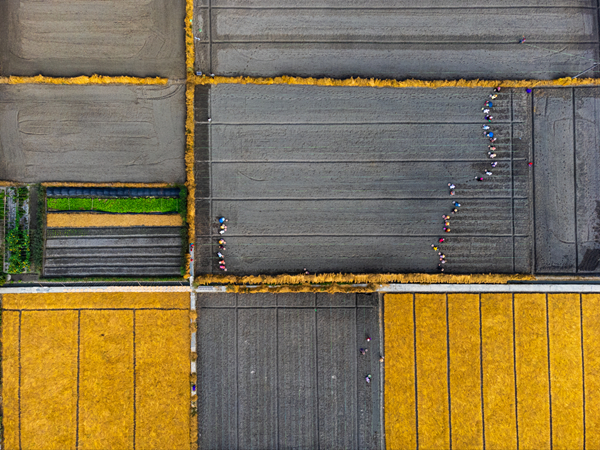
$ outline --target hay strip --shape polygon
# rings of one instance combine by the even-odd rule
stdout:
[[[59,450],[76,448],[77,380],[78,337],[78,311],[45,311],[43,312],[22,312],[21,349],[21,435],[23,449],[36,449]]]
[[[81,311],[80,356],[79,446],[84,449],[126,449],[133,448],[133,409],[133,311]]]
[[[195,53],[194,38],[193,30],[192,28],[193,22],[194,0],[186,0],[186,11],[184,27],[185,34],[186,68],[186,72],[190,77],[194,72]]]
[[[421,448],[444,449],[449,448],[449,416],[447,372],[446,319],[446,309],[445,294],[416,294],[417,355],[418,410],[419,422],[419,444]]]
[[[91,76],[83,76],[67,78],[68,77],[46,77],[41,75],[30,77],[21,77],[17,76],[5,77],[0,77],[0,84],[41,84],[64,85],[111,85],[116,84],[139,85],[167,85],[168,79],[159,77],[153,78],[149,77],[145,78],[122,76],[104,76],[95,74]]]
[[[548,375],[548,365],[545,294],[515,294],[515,312],[516,365],[519,432],[519,441],[521,450],[530,449],[541,450],[550,448],[549,382]]]
[[[384,296],[385,337],[385,426],[387,447],[391,449],[410,448],[416,448],[416,430],[415,387],[413,300],[413,294],[389,294]]]
[[[483,387],[486,448],[493,449],[517,448],[514,381],[513,336],[512,320],[512,294],[481,294]]]
[[[548,294],[548,311],[550,350],[550,368],[552,399],[552,422],[553,444],[555,448],[584,448],[583,439],[583,401],[581,335],[579,302],[580,294]]]
[[[449,335],[451,412],[452,426],[452,448],[483,448],[483,430],[481,392],[480,350],[479,327],[479,294],[448,294],[448,313]]]
[[[268,85],[285,85],[330,86],[388,88],[490,88],[498,86],[506,88],[530,88],[554,86],[591,86],[600,85],[600,79],[594,78],[574,78],[568,77],[551,80],[467,80],[463,79],[455,80],[432,80],[432,81],[413,79],[402,80],[367,78],[355,78],[343,79],[282,76],[278,77],[227,77],[217,76],[213,77],[188,75],[188,82],[198,85],[239,84]]]
[[[526,274],[507,275],[503,274],[478,274],[464,275],[430,274],[415,273],[411,274],[356,274],[326,273],[315,275],[293,275],[285,274],[273,276],[265,275],[248,276],[218,275],[200,275],[194,280],[197,285],[222,284],[256,285],[266,284],[275,285],[290,285],[336,283],[361,284],[372,284],[383,285],[391,283],[447,284],[505,284],[510,281],[525,280],[535,280],[534,276]]]
[[[126,308],[130,309],[145,308],[175,308],[185,310],[189,310],[189,293],[184,292],[172,293],[132,292],[116,292],[112,293],[67,293],[45,294],[3,294],[3,308],[12,310],[53,309],[87,309],[110,308]]]
[[[3,311],[2,314],[2,370],[3,374],[2,385],[3,417],[2,421],[4,432],[4,446],[8,449],[19,449],[19,312],[13,312]]]
[[[187,111],[186,120],[186,149],[185,156],[186,172],[187,176],[186,181],[186,185],[188,194],[187,201],[187,215],[188,237],[189,243],[195,243],[195,195],[196,187],[194,169],[195,171],[194,138],[194,131],[195,127],[194,118],[194,86],[188,84],[186,88],[186,107]],[[184,278],[189,278],[190,274],[190,261],[188,257],[187,268]]]
[[[165,448],[166,443],[171,450],[190,450],[190,350],[189,311],[152,311],[144,310],[136,312],[135,321],[136,349],[136,403],[137,407],[136,424],[136,447],[142,449]]]
[[[113,214],[91,213],[47,213],[47,228],[77,228],[100,227],[123,227],[146,226],[182,226],[183,222],[180,214]]]
[[[583,294],[582,299],[583,339],[585,368],[585,396],[586,448],[591,449],[600,448],[600,404],[600,294]]]

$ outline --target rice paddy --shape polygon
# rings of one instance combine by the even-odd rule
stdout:
[[[389,449],[423,448],[488,449],[543,449],[547,448],[594,449],[600,445],[599,347],[600,331],[599,295],[591,294],[394,294],[385,296],[386,402],[386,444]]]
[[[127,449],[190,449],[190,356],[189,293],[120,293],[116,294],[12,294],[3,296],[3,383],[5,448],[122,450]]]

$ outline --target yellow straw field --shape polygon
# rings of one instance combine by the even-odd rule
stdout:
[[[387,448],[392,449],[551,449],[598,449],[600,443],[600,294],[387,294],[384,301],[386,366],[385,385],[385,420]]]
[[[5,448],[122,450],[127,449],[191,449],[190,429],[192,420],[189,407],[190,395],[190,329],[189,294],[117,293],[111,294],[12,294],[3,296],[3,385]]]
[[[182,226],[182,217],[178,214],[112,214],[90,213],[51,213],[47,215],[47,228],[76,228],[99,227],[122,227],[145,226]]]

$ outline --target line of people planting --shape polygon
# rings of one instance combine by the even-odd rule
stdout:
[[[488,152],[488,157],[492,160],[496,158],[496,148],[495,144],[497,137],[489,125],[493,119],[492,113],[493,101],[498,97],[501,87],[494,88],[494,93],[489,96],[490,99],[486,101],[481,109],[487,123],[482,126],[484,135],[489,139]],[[432,249],[436,252],[439,258],[438,269],[441,273],[445,271],[445,265],[447,262],[445,253],[442,250],[442,246],[447,240],[441,236],[436,244],[431,244]],[[443,224],[443,230],[446,234],[451,232],[450,223],[451,216],[446,214],[442,214]],[[450,214],[452,215],[457,214],[461,205],[458,201],[454,201]],[[456,186],[451,181],[448,185],[450,196],[454,196]],[[486,168],[485,173],[488,176],[494,175],[492,170]],[[497,161],[490,162],[491,168],[497,167]],[[485,179],[478,175],[475,180],[481,182]]]
[[[224,253],[223,253],[226,249],[225,244],[226,246],[226,241],[222,237],[218,239],[219,250],[217,253],[218,259],[219,269],[226,272],[227,271]],[[227,227],[226,223],[229,220],[224,217],[218,217],[219,230],[219,234],[222,235],[227,231]]]

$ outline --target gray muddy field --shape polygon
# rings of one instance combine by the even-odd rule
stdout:
[[[563,273],[567,274],[597,272],[600,254],[600,89],[595,88],[536,90],[534,101],[535,163],[535,271],[539,273]]]
[[[21,75],[72,76],[98,74],[108,75],[159,76],[182,79],[185,75],[184,50],[184,32],[185,0],[124,0],[116,1],[56,0],[46,1],[24,0],[1,0],[0,5],[0,75]]]
[[[516,79],[529,78],[545,79],[576,75],[592,66],[599,57],[597,4],[595,0],[527,0],[516,3],[505,0],[465,0],[449,5],[438,0],[378,0],[367,2],[356,0],[331,0],[325,3],[315,0],[299,3],[289,0],[196,0],[194,28],[195,38],[196,70],[228,76],[242,75],[257,76],[291,75],[312,77],[329,76],[340,78],[355,76],[389,78],[447,79],[460,78]],[[527,40],[519,45],[519,40],[524,34]],[[598,76],[595,68],[587,75]]]
[[[528,166],[531,149],[531,95],[523,91],[503,91],[495,102],[493,128],[498,138],[494,169],[487,154],[489,142],[481,130],[484,123],[481,108],[491,89],[395,89],[221,85],[211,88],[198,88],[196,102],[197,253],[196,273],[218,272],[216,216],[229,217],[225,256],[228,273],[239,274],[318,272],[436,272],[440,261],[430,245],[445,237],[446,272],[531,272],[530,184],[532,171]],[[450,233],[444,233],[442,214],[449,214],[455,200],[461,203],[460,211],[451,217]],[[456,183],[455,197],[449,195],[448,182]],[[494,171],[492,176],[485,175],[486,168]]]
[[[59,181],[99,182],[185,182],[184,153],[185,89],[184,85],[156,86],[65,86],[43,85],[2,85],[0,89],[0,179],[24,182]]]
[[[198,413],[199,447],[203,449],[309,449],[382,449],[382,412],[381,397],[383,364],[379,360],[383,338],[380,334],[379,295],[301,293],[297,294],[204,294],[198,295],[198,377],[200,381]],[[370,374],[371,382],[367,384],[365,377]],[[360,353],[360,348],[366,348],[365,356]]]

